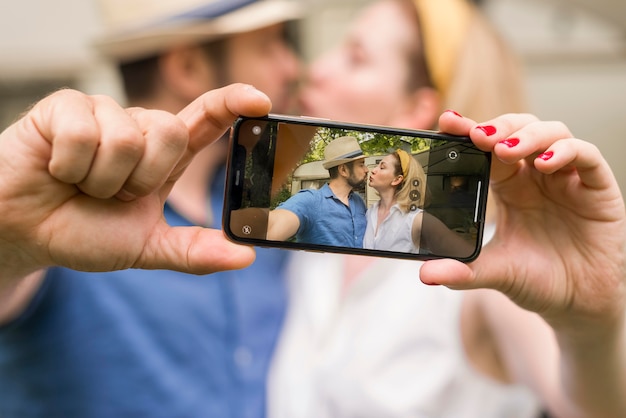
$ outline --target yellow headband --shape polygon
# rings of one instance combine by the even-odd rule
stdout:
[[[402,172],[403,177],[406,178],[408,173],[408,170],[410,162],[410,158],[411,158],[407,152],[401,149],[397,149],[396,152],[400,160],[400,164]]]
[[[419,18],[420,30],[422,38],[422,47],[432,82],[437,90],[445,97],[452,83],[456,69],[457,61],[464,44],[474,8],[467,0],[414,0]]]

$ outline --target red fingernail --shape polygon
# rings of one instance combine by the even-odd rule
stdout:
[[[518,145],[520,141],[518,138],[509,138],[498,142],[505,145],[509,147],[510,148],[514,147]]]
[[[496,133],[496,129],[495,127],[490,125],[485,125],[487,126],[478,126],[475,128],[482,130],[487,136],[491,136],[495,134]]]
[[[440,284],[436,283],[423,282],[425,285],[430,286],[440,286]]]
[[[539,155],[537,158],[539,158],[545,161],[547,161],[551,159],[553,157],[554,153],[552,151],[548,151]]]
[[[450,109],[449,109],[447,110],[446,111],[446,112],[451,113],[459,117],[462,117],[462,115],[455,111]]]

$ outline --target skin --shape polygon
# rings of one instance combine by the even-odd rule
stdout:
[[[406,56],[417,35],[414,26],[402,9],[392,2],[383,1],[375,3],[363,11],[350,27],[344,41],[314,62],[309,70],[307,82],[301,94],[301,104],[304,114],[347,121],[380,125],[390,125],[425,129],[433,126],[440,112],[438,95],[432,88],[423,88],[413,92],[406,91],[409,73]]]
[[[229,40],[228,68],[231,72],[230,80],[246,83],[252,85],[269,96],[272,101],[272,111],[278,113],[290,113],[294,111],[296,97],[295,92],[301,73],[300,63],[290,46],[285,43],[284,34],[284,25],[280,24],[266,28],[237,35]]]

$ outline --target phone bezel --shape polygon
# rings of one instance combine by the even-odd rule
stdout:
[[[232,166],[234,153],[241,127],[248,120],[273,123],[285,123],[362,131],[404,136],[414,136],[436,140],[442,140],[473,144],[469,136],[458,136],[430,130],[416,130],[383,126],[353,123],[309,117],[271,114],[261,117],[238,117],[231,129],[230,135],[222,222],[225,235],[232,242],[266,248],[279,248],[284,249],[359,255],[418,260],[423,260],[451,258],[464,262],[470,262],[476,259],[480,253],[482,246],[484,231],[490,169],[486,169],[478,199],[476,248],[469,257],[452,257],[429,254],[416,254],[391,251],[351,247],[344,247],[287,241],[275,241],[263,239],[244,237],[234,234],[231,230],[231,208],[233,200],[232,192],[234,181]],[[473,145],[474,150],[483,153],[490,167],[491,161],[491,153],[480,150]]]

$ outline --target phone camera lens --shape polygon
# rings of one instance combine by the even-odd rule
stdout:
[[[261,127],[257,125],[256,125],[252,127],[252,133],[255,135],[260,135],[262,130],[261,131]]]
[[[452,149],[448,151],[447,156],[450,161],[457,161],[460,157],[460,156],[459,152],[455,149]]]

